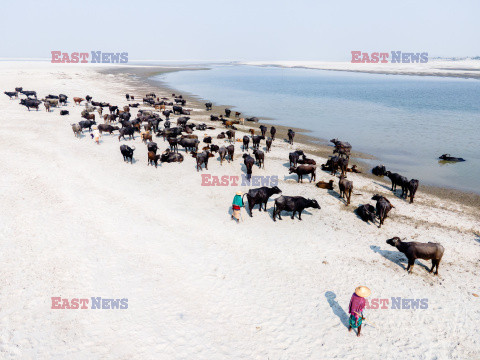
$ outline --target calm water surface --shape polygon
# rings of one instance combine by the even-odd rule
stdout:
[[[194,94],[218,104],[232,104],[236,110],[252,116],[273,118],[272,123],[303,128],[312,131],[311,135],[324,139],[338,138],[350,142],[355,150],[374,155],[392,171],[428,184],[448,187],[480,193],[480,81],[471,79],[454,79],[433,77],[399,76],[300,69],[285,69],[274,67],[261,67],[218,65],[207,70],[182,71],[159,75],[158,79],[177,89]],[[442,164],[436,159],[443,153],[465,158],[466,163]]]

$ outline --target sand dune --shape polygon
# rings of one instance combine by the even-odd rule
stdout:
[[[147,150],[138,137],[133,141],[121,141],[136,146],[133,165],[122,162],[117,136],[104,135],[99,146],[85,133],[81,139],[75,138],[69,124],[79,121],[82,107],[68,103],[69,116],[60,117],[59,112],[30,111],[2,94],[0,137],[1,151],[0,266],[0,358],[26,359],[85,358],[119,359],[289,359],[366,358],[471,359],[480,358],[479,329],[480,303],[479,275],[480,223],[477,209],[426,195],[420,190],[413,206],[393,195],[383,182],[349,173],[356,190],[348,209],[334,192],[322,191],[310,183],[298,184],[286,167],[288,152],[300,147],[308,153],[309,147],[285,144],[282,133],[267,156],[265,169],[254,168],[254,175],[278,175],[283,195],[300,195],[318,200],[322,210],[307,210],[300,221],[285,214],[282,221],[271,221],[272,200],[268,203],[269,214],[255,210],[253,219],[243,214],[244,222],[237,225],[230,220],[229,209],[234,193],[247,187],[203,187],[192,156],[186,155],[184,163],[147,167]],[[44,95],[66,93],[69,97],[91,95],[96,100],[125,106],[125,93],[143,96],[128,73],[110,76],[96,72],[99,67],[0,61],[2,92],[20,85]],[[348,301],[355,287],[362,284],[372,288],[372,298],[428,298],[428,309],[382,309],[365,311],[374,326],[366,326],[358,339],[346,329]],[[436,278],[422,266],[430,262],[418,261],[412,276],[405,273],[406,259],[384,241],[393,236],[424,242],[438,241],[447,249]],[[55,310],[50,308],[52,296],[67,298],[128,298],[128,310]],[[382,228],[365,224],[352,212],[357,205],[369,202],[374,193],[386,194],[396,207]],[[236,144],[235,162],[221,166],[215,158],[210,160],[208,173],[215,175],[242,175],[240,143]],[[195,110],[194,122],[206,120],[201,110]],[[331,176],[318,169],[317,180],[330,180]],[[166,90],[151,88],[160,96],[169,95]],[[156,138],[161,150],[167,147],[161,138]],[[214,136],[222,130],[218,129],[203,132]],[[326,159],[314,157],[319,164]]]

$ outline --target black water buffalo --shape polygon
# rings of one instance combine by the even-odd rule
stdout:
[[[250,217],[252,217],[252,211],[255,205],[259,204],[259,211],[263,210],[262,209],[262,204],[264,205],[264,209],[265,213],[267,210],[266,208],[268,200],[272,195],[276,194],[280,194],[283,192],[276,186],[270,188],[268,187],[263,187],[249,190],[248,193],[243,194],[243,197],[247,196],[248,209]]]
[[[230,117],[231,111],[230,109],[225,109],[225,115],[228,119]]]
[[[372,197],[372,200],[376,200],[377,201],[376,206],[376,215],[379,219],[380,221],[379,228],[380,228],[388,214],[390,210],[394,207],[387,198],[384,197],[380,195],[377,194]]]
[[[168,120],[170,115],[174,112],[170,110],[166,110],[161,113],[166,117],[167,121]]]
[[[250,140],[250,137],[246,135],[243,138],[243,150],[241,151],[248,151],[249,144]]]
[[[261,124],[259,128],[261,132],[262,137],[263,136],[264,137],[266,136],[267,128],[266,126],[262,125]]]
[[[122,137],[125,141],[126,140],[125,135],[129,135],[129,139],[131,139],[135,140],[134,134],[135,130],[135,128],[131,126],[123,128],[122,127],[119,131],[119,135],[118,138],[119,142]]]
[[[419,185],[419,180],[415,179],[412,179],[407,183],[406,188],[407,192],[406,196],[408,197],[408,193],[409,193],[410,199],[410,203],[413,203],[414,198]]]
[[[29,112],[30,110],[30,108],[35,108],[38,112],[38,108],[41,102],[42,101],[31,99],[21,99],[20,102],[20,104],[26,106]]]
[[[170,148],[171,151],[178,152],[178,139],[175,137],[167,137],[167,140],[169,144]]]
[[[59,103],[65,105],[66,105],[68,97],[68,96],[63,94],[59,94]]]
[[[23,89],[22,87],[16,87],[15,90],[16,92],[20,92],[21,93]]]
[[[273,141],[275,140],[276,130],[276,129],[273,125],[270,130],[270,132],[272,140]]]
[[[208,111],[212,110],[212,104],[211,102],[207,102],[206,104],[205,102],[206,111]]]
[[[196,166],[197,172],[200,170],[202,170],[202,164],[206,165],[205,166],[205,169],[208,170],[208,160],[209,158],[214,156],[213,154],[208,151],[204,151],[201,153],[192,152],[192,155],[195,159],[196,157]]]
[[[195,151],[195,153],[198,149],[198,146],[199,142],[197,139],[189,138],[182,138],[178,141],[178,145],[182,146],[186,153],[188,150]]]
[[[269,152],[271,148],[272,142],[272,137],[271,139],[270,137],[266,139],[266,152]]]
[[[250,179],[252,175],[252,172],[253,166],[255,162],[254,158],[252,157],[248,154],[243,154],[244,163],[246,167],[247,177],[247,179]]]
[[[82,129],[89,129],[89,132],[91,132],[91,127],[96,124],[95,120],[83,120],[78,123]]]
[[[298,158],[298,162],[299,164],[312,165],[316,165],[316,161],[312,159],[307,158],[304,154],[299,160]]]
[[[176,104],[181,104],[183,106],[187,105],[186,104],[186,100],[184,99],[177,99],[177,98],[174,100]]]
[[[293,145],[293,141],[295,134],[295,133],[292,129],[288,129],[287,136],[288,134],[288,140],[289,144]]]
[[[346,198],[346,206],[350,205],[350,200],[353,189],[353,182],[346,179],[344,175],[340,175],[339,186],[339,194],[340,198]]]
[[[401,187],[402,189],[401,198],[402,196],[403,198],[406,193],[407,188],[408,180],[407,178],[397,173],[391,173],[390,171],[386,171],[386,176],[390,179],[392,183],[392,187],[391,189],[392,191],[396,191],[397,185]]]
[[[214,114],[210,115],[210,120],[213,121],[218,121],[221,119],[216,115],[212,115]]]
[[[328,159],[326,164],[324,165],[331,170],[331,175],[336,175],[336,174],[339,168],[340,170],[342,175],[346,176],[346,174],[348,166],[349,159],[338,156],[334,156],[329,159]]]
[[[442,155],[438,158],[445,161],[456,162],[462,162],[466,160],[462,158],[453,157],[449,155],[451,154],[444,154]]]
[[[156,135],[158,137],[162,136],[164,141],[168,137],[175,137],[181,134],[182,130],[182,129],[178,127],[173,127],[175,128],[166,128],[163,130],[159,131]]]
[[[258,149],[255,149],[253,152],[254,155],[257,163],[260,168],[262,167],[264,168],[265,155],[264,152]]]
[[[316,180],[316,166],[310,165],[300,165],[297,167],[290,167],[289,170],[289,174],[296,173],[298,176],[297,182],[302,182],[303,184],[303,176],[306,175],[310,174],[311,175],[310,182],[312,182],[312,180]]]
[[[119,114],[118,113],[118,106],[109,106],[109,108],[110,114],[115,113]]]
[[[260,120],[256,117],[248,117],[250,118],[246,118],[246,121],[254,122],[258,122]]]
[[[6,91],[3,93],[7,95],[8,97],[9,95],[9,97],[11,100],[13,96],[14,97],[17,98],[18,96],[18,92],[13,92]]]
[[[211,144],[210,146],[210,150],[213,154],[214,153],[219,151],[219,146],[214,144]]]
[[[291,218],[294,219],[295,212],[298,212],[299,220],[301,220],[301,214],[305,208],[310,208],[321,209],[321,208],[317,201],[313,199],[307,199],[303,197],[299,196],[289,197],[291,196],[284,196],[282,195],[275,200],[273,212],[273,220],[276,221],[276,215],[282,221],[281,212],[284,211],[292,212]]]
[[[162,162],[172,163],[173,162],[183,162],[183,155],[178,153],[172,152],[171,152],[169,148],[162,153],[160,160]]]
[[[149,152],[153,152],[156,153],[158,149],[158,147],[156,143],[152,141],[150,141],[147,145],[147,149]]]
[[[428,271],[431,273],[434,269],[436,267],[435,275],[438,275],[438,270],[439,264],[443,256],[444,252],[444,248],[441,244],[430,242],[426,243],[414,242],[402,242],[399,237],[393,237],[395,238],[387,239],[386,243],[397,248],[400,252],[404,253],[408,260],[408,265],[406,270],[410,273],[412,273],[414,265],[416,259],[432,260],[432,268]]]
[[[372,174],[376,175],[377,176],[382,176],[386,175],[386,167],[383,165],[378,165],[372,169]]]
[[[302,150],[298,150],[291,153],[289,153],[289,166],[292,167],[297,167],[297,164],[300,157],[304,155],[304,153]]]
[[[61,116],[65,115],[69,115],[69,111],[67,110],[62,110],[60,111],[60,115],[63,115]]]
[[[21,93],[28,97],[32,96],[36,97],[34,98],[37,99],[37,96],[36,91],[30,91],[22,90]]]
[[[265,139],[265,138],[262,134],[261,136],[257,135],[253,135],[252,138],[252,147],[255,151],[255,149],[259,149],[260,143],[260,141]]]
[[[177,126],[186,126],[187,123],[190,118],[191,117],[180,117],[178,118],[177,119]]]
[[[106,124],[99,124],[98,127],[98,129],[100,133],[105,132],[109,132],[107,133],[112,134],[114,130],[119,130],[119,128],[118,126],[114,126]]]
[[[234,160],[234,152],[235,148],[234,145],[229,145],[226,147],[228,155],[227,161],[229,162]]]
[[[180,106],[173,106],[173,114],[182,114],[183,112],[183,108]]]
[[[93,98],[89,95],[87,95],[85,99],[86,99],[87,102],[90,102],[92,99]]]
[[[227,150],[226,147],[223,146],[219,148],[218,152],[220,159],[221,165],[223,165],[223,161],[225,160],[227,154]]]
[[[368,223],[368,221],[370,221],[375,224],[375,218],[376,220],[375,213],[375,208],[373,205],[369,204],[363,204],[365,205],[360,205],[355,211],[360,218],[364,221]]]
[[[231,130],[229,130],[224,133],[226,134],[229,141],[230,142],[236,141],[235,140],[235,131]]]
[[[130,159],[130,161],[133,165],[133,153],[135,149],[135,147],[131,148],[127,145],[121,145],[120,148],[120,150],[123,156],[124,160],[124,161],[128,162]]]

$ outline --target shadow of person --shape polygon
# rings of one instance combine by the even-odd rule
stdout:
[[[326,291],[325,296],[334,314],[339,317],[339,318],[343,325],[347,328],[349,327],[349,317],[347,314],[335,299],[336,299],[336,294],[331,291]]]

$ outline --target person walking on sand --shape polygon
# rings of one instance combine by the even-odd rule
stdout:
[[[358,328],[357,332],[357,336],[360,336],[361,332],[362,322],[364,318],[363,313],[362,313],[365,307],[366,303],[365,298],[371,295],[371,290],[364,286],[358,286],[355,290],[351,298],[348,311],[350,315],[349,322],[349,326],[348,331],[350,332],[354,329]]]
[[[97,126],[94,126],[93,128],[94,130],[92,136],[92,137],[97,144],[99,144],[100,139],[101,135],[99,131]]]
[[[234,197],[232,205],[233,214],[232,214],[231,218],[236,220],[238,224],[240,219],[241,213],[241,208],[244,207],[242,196],[243,195],[241,191],[237,191],[235,196]]]

